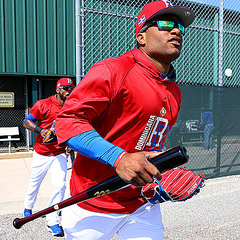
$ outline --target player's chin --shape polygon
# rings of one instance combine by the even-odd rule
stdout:
[[[173,45],[172,49],[171,49],[174,55],[175,53],[178,57],[180,55],[181,49],[182,47],[178,45]]]
[[[67,96],[65,96],[61,98],[64,103],[67,99]]]
[[[180,50],[176,49],[172,50],[170,53],[169,51],[168,58],[170,62],[171,62],[177,59],[180,55]]]

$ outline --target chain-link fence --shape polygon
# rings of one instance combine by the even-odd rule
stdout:
[[[181,144],[186,147],[190,156],[190,160],[187,167],[199,172],[203,172],[208,177],[220,176],[240,173],[240,130],[238,123],[240,112],[239,104],[240,88],[239,56],[240,52],[239,46],[240,40],[240,2],[228,0],[204,0],[186,1],[172,0],[173,5],[183,5],[192,9],[196,13],[196,18],[192,25],[187,29],[180,58],[176,60],[173,64],[177,71],[177,81],[182,91],[182,106],[177,123],[168,137],[166,143],[166,148]],[[136,19],[142,8],[148,1],[140,0],[136,1],[128,0],[89,0],[81,2],[81,45],[82,49],[81,54],[81,75],[84,76],[93,64],[108,57],[118,56],[136,46],[135,33],[135,25]],[[207,111],[212,116],[213,120],[212,128],[201,123]]]
[[[195,12],[196,18],[193,24],[188,28],[184,37],[184,43],[182,52],[180,57],[174,64],[178,71],[178,83],[206,84],[208,85],[239,86],[238,78],[240,74],[238,66],[238,54],[240,51],[238,47],[240,39],[240,4],[236,1],[225,0],[199,1],[171,1],[175,5],[183,5],[190,8]],[[111,56],[118,56],[131,48],[135,48],[135,26],[136,18],[142,8],[148,1],[140,1],[94,0],[89,0],[83,2],[82,11],[83,15],[82,22],[82,45],[83,49],[82,54],[82,72],[84,76],[92,65],[98,61]],[[230,78],[225,76],[224,71],[229,67],[234,73]],[[207,5],[210,1],[212,5]],[[228,8],[224,8],[225,4]]]
[[[0,108],[0,127],[19,127],[19,136],[13,136],[13,138],[20,137],[20,141],[12,141],[11,145],[16,148],[25,148],[27,147],[26,140],[26,131],[24,127],[22,125],[25,115],[26,103],[26,79],[23,77],[18,77],[17,84],[16,83],[16,78],[14,77],[10,77],[6,76],[4,77],[0,77],[0,92],[14,92],[15,106],[12,108]],[[0,144],[0,149],[8,149],[8,141],[1,141]],[[7,136],[2,137],[5,139]]]

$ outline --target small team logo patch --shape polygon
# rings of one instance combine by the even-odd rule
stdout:
[[[69,78],[67,79],[68,83],[69,84],[73,84],[72,80]]]
[[[141,25],[145,22],[146,19],[144,14],[139,20],[138,23],[139,28],[140,26]]]
[[[166,114],[166,110],[163,106],[160,112],[160,113],[162,117]]]
[[[173,6],[171,2],[166,0],[162,0],[165,2],[166,6],[166,7],[170,7]]]
[[[187,17],[191,15],[192,14],[188,11],[184,11],[183,15]]]

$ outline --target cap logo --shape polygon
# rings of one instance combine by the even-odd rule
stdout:
[[[184,11],[183,15],[186,17],[190,16],[192,14],[188,11]]]
[[[68,83],[68,84],[72,84],[72,80],[69,78],[67,79]]]
[[[174,5],[169,1],[165,0],[162,0],[165,2],[166,6],[166,7],[170,7]]]
[[[138,23],[139,28],[140,26],[141,25],[145,22],[146,19],[144,14],[139,20]]]

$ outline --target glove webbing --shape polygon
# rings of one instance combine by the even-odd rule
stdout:
[[[169,192],[177,186],[181,186],[180,187],[176,189],[176,191],[170,194],[173,200],[177,200],[182,197],[180,196],[186,195],[183,200],[184,200],[197,193],[200,191],[199,187],[202,187],[203,182],[203,178],[202,174],[196,175],[191,171],[187,171],[186,169],[178,167],[182,170],[182,171],[176,174],[175,175],[173,170],[168,176],[168,177],[161,182],[161,184],[166,191]],[[182,188],[183,189],[187,189],[186,190],[181,193]],[[176,182],[175,179],[179,179]],[[162,175],[164,178],[164,173]]]

